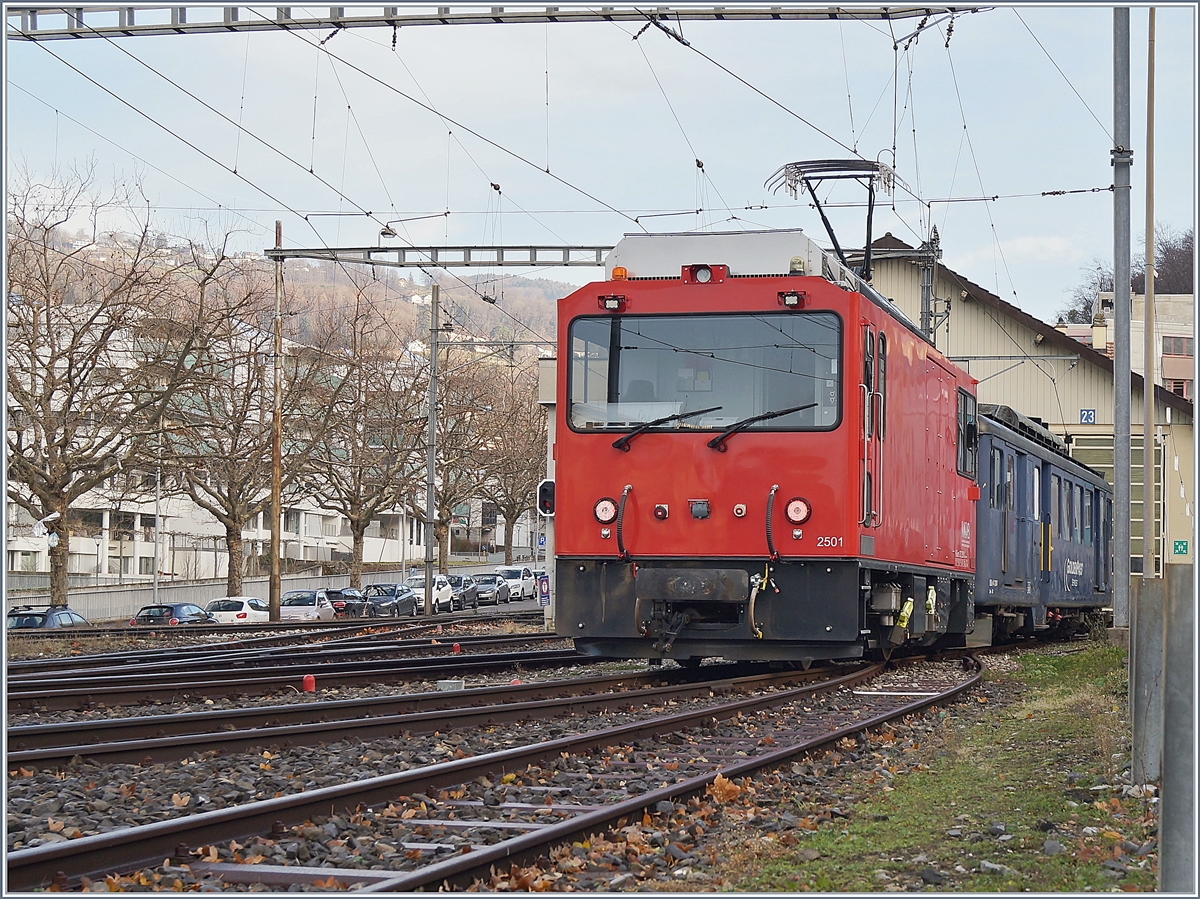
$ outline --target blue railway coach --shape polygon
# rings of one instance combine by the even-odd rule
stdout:
[[[977,533],[975,603],[978,613],[974,640],[985,639],[989,623],[992,643],[1054,629],[1065,636],[1086,628],[1090,617],[1111,605],[1112,490],[1101,474],[1069,456],[1065,442],[1039,423],[1004,406],[979,404],[979,500],[977,504]]]

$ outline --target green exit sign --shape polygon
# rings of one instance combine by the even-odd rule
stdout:
[[[1174,555],[1188,555],[1188,540],[1175,540],[1173,543],[1173,551]]]

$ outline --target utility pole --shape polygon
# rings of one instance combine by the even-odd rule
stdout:
[[[1114,346],[1114,522],[1113,596],[1114,626],[1128,630],[1131,625],[1130,590],[1130,485],[1131,467],[1130,421],[1131,409],[1130,328],[1130,197],[1132,154],[1130,147],[1130,78],[1129,7],[1113,9],[1114,33],[1113,51],[1114,91],[1114,145],[1111,154],[1114,176],[1114,308],[1116,322]]]
[[[272,519],[271,532],[271,567],[269,583],[269,616],[271,621],[280,621],[281,583],[280,536],[282,513],[281,505],[282,435],[282,275],[283,256],[276,258],[275,273],[274,360],[273,382],[274,392],[272,426],[272,485],[271,508]],[[275,228],[276,236],[276,249],[281,248],[282,236],[282,222],[277,219]]]
[[[1143,453],[1143,581],[1156,577],[1155,562],[1155,491],[1154,462],[1155,400],[1154,270],[1154,168],[1155,9],[1149,9],[1147,95],[1146,176],[1146,202],[1144,320],[1143,410],[1144,414]]]
[[[435,483],[436,453],[437,358],[438,354],[439,316],[440,297],[438,283],[434,281],[432,285],[430,312],[430,355],[429,362],[427,468],[426,489],[425,584],[425,615],[433,615],[434,554],[433,546],[434,524],[436,513],[436,487]]]

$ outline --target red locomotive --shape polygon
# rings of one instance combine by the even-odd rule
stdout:
[[[673,658],[693,665],[705,656],[799,661],[855,657],[910,641],[960,643],[973,624],[977,432],[973,379],[949,362],[891,302],[799,231],[625,236],[606,261],[607,280],[584,287],[559,302],[555,516],[557,628],[586,652],[615,658]]]

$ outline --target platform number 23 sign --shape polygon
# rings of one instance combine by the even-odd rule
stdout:
[[[1079,423],[1091,425],[1096,423],[1096,413],[1095,409],[1081,409],[1080,412]]]

